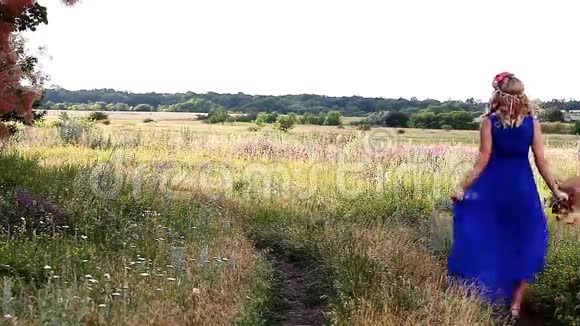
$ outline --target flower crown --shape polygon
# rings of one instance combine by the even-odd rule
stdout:
[[[506,80],[514,76],[512,73],[507,72],[503,72],[501,73],[496,75],[493,81],[492,85],[495,90],[500,90],[500,85]]]

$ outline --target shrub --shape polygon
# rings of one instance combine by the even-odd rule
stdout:
[[[406,131],[402,129],[398,129],[397,132],[399,134],[404,134],[405,132]]]
[[[76,118],[71,118],[66,112],[62,112],[59,116],[59,120],[53,124],[57,129],[58,136],[64,143],[69,144],[79,144],[83,136],[88,133],[90,129],[90,125],[84,121],[80,119]]]
[[[58,137],[66,144],[73,145],[83,145],[94,149],[97,148],[107,148],[111,146],[110,138],[105,139],[105,137],[88,122],[82,119],[69,117],[67,113],[64,112],[59,115],[59,120],[54,123],[54,126],[57,130]]]
[[[291,129],[293,129],[296,123],[296,117],[294,116],[289,115],[285,116],[278,116],[277,120],[273,127],[275,128],[273,129],[279,130],[283,132],[287,132]]]
[[[105,125],[110,125],[111,123],[111,121],[109,120],[104,120],[100,122]]]
[[[231,121],[232,117],[223,109],[212,110],[208,115],[208,122],[212,124],[218,123],[222,123],[223,124],[228,121]]]
[[[342,124],[342,115],[340,112],[336,111],[330,111],[326,116],[324,123],[325,125],[336,126],[341,126]]]
[[[153,123],[156,121],[150,118],[147,118],[143,120],[143,123]]]
[[[92,112],[88,115],[87,120],[92,121],[100,121],[107,120],[109,116],[106,113],[97,111],[96,112]]]

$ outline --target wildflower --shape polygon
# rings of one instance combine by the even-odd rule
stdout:
[[[89,261],[85,259],[86,260],[82,260],[83,263],[85,263]]]
[[[96,268],[97,270],[101,270],[101,267],[97,266]]]
[[[157,288],[157,289],[155,290],[159,292],[163,290],[161,288]]]
[[[81,235],[80,238],[84,240],[87,240],[89,238],[85,235]]]
[[[225,262],[229,261],[229,259],[224,257],[223,259],[222,257],[222,261],[226,261]]]
[[[167,280],[172,282],[177,280],[174,278],[167,278]]]
[[[54,275],[53,278],[54,279],[58,279],[61,278],[57,275]]]
[[[111,277],[109,273],[105,273],[104,276],[105,278],[110,279]]]
[[[147,277],[151,275],[148,273],[141,273],[140,276]]]
[[[192,292],[195,294],[199,294],[201,292],[200,289],[196,288],[193,288]]]
[[[98,283],[98,280],[93,279],[89,279],[89,282],[92,283]]]
[[[129,267],[125,267],[126,270],[131,270],[131,268]]]
[[[9,314],[5,314],[4,317],[4,318],[9,319],[13,318],[11,317],[13,316]]]
[[[121,296],[121,294],[117,292],[115,292],[111,294],[113,295],[111,296]]]
[[[138,257],[138,260],[143,261],[147,260],[146,259],[142,257]]]
[[[174,268],[174,266],[172,265],[166,265],[166,268]]]
[[[93,277],[92,276],[87,274],[86,276],[85,274],[85,278],[88,279],[92,279]]]
[[[51,270],[52,269],[51,266],[47,265],[45,265],[44,268],[44,270]]]
[[[98,307],[103,308],[107,307],[106,306],[106,304],[99,304]]]

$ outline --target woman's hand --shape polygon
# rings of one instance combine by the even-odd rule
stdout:
[[[461,189],[460,189],[456,191],[451,195],[451,199],[454,201],[459,201],[463,200],[464,196],[464,191]]]

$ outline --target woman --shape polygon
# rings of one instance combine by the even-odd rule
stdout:
[[[529,282],[534,282],[536,274],[542,270],[547,247],[547,227],[542,202],[538,193],[528,155],[531,147],[540,174],[556,197],[566,201],[567,195],[559,190],[546,162],[540,125],[534,117],[526,96],[523,83],[511,73],[503,73],[496,76],[493,82],[494,91],[490,103],[490,110],[481,126],[479,156],[473,170],[462,183],[459,190],[452,195],[454,219],[454,243],[448,261],[449,274],[464,280],[474,281],[485,297],[492,301],[511,301],[512,316],[519,317],[520,307]]]

